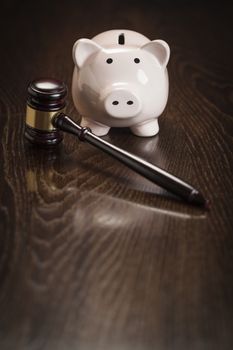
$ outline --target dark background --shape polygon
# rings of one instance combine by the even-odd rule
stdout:
[[[129,1],[83,1],[51,2],[7,1],[1,2],[0,23],[0,228],[0,349],[5,350],[38,349],[119,350],[175,349],[216,350],[233,348],[233,241],[232,120],[233,86],[232,13],[229,2],[193,1]],[[128,129],[113,129],[105,139],[162,167],[198,187],[211,202],[210,212],[185,204],[89,145],[80,143],[68,134],[58,150],[46,151],[31,147],[23,140],[27,85],[32,79],[43,76],[55,77],[65,81],[70,89],[73,67],[71,52],[73,43],[79,38],[86,37],[90,38],[102,31],[115,28],[131,29],[142,33],[152,39],[165,39],[171,48],[171,58],[168,66],[170,89],[168,105],[159,120],[160,130],[158,137],[144,139],[133,136]],[[79,115],[75,110],[69,92],[67,111],[79,122]]]

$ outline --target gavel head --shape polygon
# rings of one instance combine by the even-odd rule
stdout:
[[[34,144],[37,144],[43,146],[54,146],[61,142],[63,138],[63,133],[54,127],[52,120],[55,114],[62,111],[66,105],[65,101],[67,93],[67,86],[62,82],[55,79],[46,78],[44,79],[38,79],[31,82],[28,87],[27,109],[26,114],[25,136],[27,140]]]

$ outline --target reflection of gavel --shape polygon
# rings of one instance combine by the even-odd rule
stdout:
[[[51,146],[56,145],[63,140],[62,131],[76,135],[82,141],[86,141],[96,147],[115,158],[154,183],[162,187],[192,204],[208,207],[208,203],[200,193],[200,192],[180,179],[168,173],[162,169],[140,158],[109,143],[93,134],[89,128],[82,127],[74,122],[70,117],[63,113],[67,91],[65,84],[53,79],[41,79],[33,81],[29,86],[28,91],[27,110],[26,121],[25,136],[31,143],[43,146]]]

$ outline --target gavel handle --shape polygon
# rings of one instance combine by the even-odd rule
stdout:
[[[93,134],[89,128],[82,127],[76,123],[67,115],[61,112],[55,115],[52,122],[55,127],[63,131],[76,135],[82,141],[86,141],[110,155],[133,170],[151,181],[155,184],[160,186],[178,196],[179,196],[188,202],[197,205],[206,205],[207,203],[203,196],[193,187],[177,177],[154,165],[120,148],[115,146]]]

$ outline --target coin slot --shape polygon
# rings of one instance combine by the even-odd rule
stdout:
[[[124,45],[125,43],[125,37],[123,33],[121,33],[118,38],[118,44],[120,45]]]

